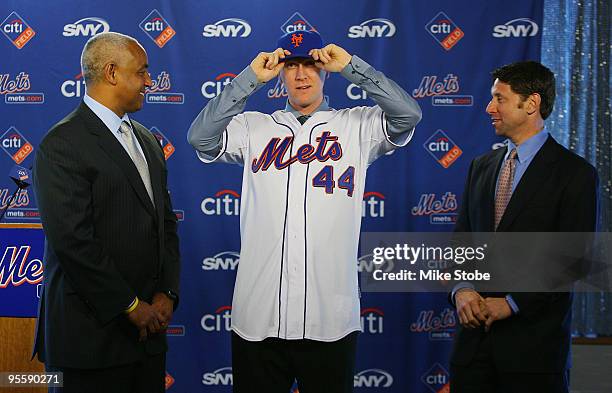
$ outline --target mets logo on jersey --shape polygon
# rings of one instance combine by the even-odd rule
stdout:
[[[425,27],[431,36],[447,51],[453,48],[464,35],[464,32],[443,12],[439,12]]]
[[[170,25],[156,9],[153,9],[138,26],[161,48],[164,47],[167,42],[174,37],[176,33]]]
[[[21,49],[36,35],[35,31],[31,28],[25,20],[15,12],[11,12],[0,25],[1,32],[19,49]]]
[[[445,168],[447,168],[451,165],[461,156],[462,152],[458,145],[453,142],[442,130],[438,129],[431,137],[427,139],[423,146],[436,161]]]
[[[19,131],[12,125],[0,138],[0,144],[2,148],[17,164],[21,164],[33,151],[33,147]]]

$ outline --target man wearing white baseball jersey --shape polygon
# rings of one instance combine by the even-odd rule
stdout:
[[[210,100],[189,128],[188,139],[203,162],[226,162],[244,165],[241,204],[241,252],[232,305],[232,331],[233,383],[235,392],[286,393],[296,378],[301,393],[342,393],[352,391],[357,333],[360,329],[360,314],[357,261],[363,195],[367,167],[383,154],[408,143],[421,116],[420,107],[403,89],[358,57],[333,44],[323,46],[321,36],[315,31],[302,31],[281,36],[276,50],[270,53],[261,52],[216,98]],[[337,72],[367,92],[377,105],[335,110],[330,108],[323,94],[324,82],[328,72]],[[243,111],[248,97],[278,75],[287,87],[288,99],[286,107],[271,114]]]

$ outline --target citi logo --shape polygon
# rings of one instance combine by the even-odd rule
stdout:
[[[229,332],[231,329],[231,306],[221,306],[212,314],[205,314],[201,319],[201,326],[204,331],[209,332],[220,332],[224,331]]]
[[[89,36],[93,36],[97,34],[109,32],[110,28],[109,24],[103,19],[96,17],[87,17],[70,24],[66,24],[63,31],[62,35],[66,37]]]
[[[214,81],[208,81],[204,82],[201,88],[201,92],[204,97],[210,99],[214,98],[221,93],[224,87],[231,83],[231,82],[237,75],[233,73],[222,73],[215,77]]]
[[[493,28],[492,36],[498,38],[508,38],[531,37],[537,35],[539,30],[539,26],[533,20],[526,18],[517,18],[507,22],[502,25],[498,25]]]
[[[217,23],[206,25],[204,26],[202,35],[205,37],[217,37],[245,38],[249,36],[252,29],[248,22],[242,19],[234,18],[229,18],[215,22]]]
[[[385,196],[378,192],[366,192],[363,197],[362,206],[362,217],[381,218],[385,216]]]
[[[367,94],[365,91],[355,84],[352,83],[347,86],[346,90],[346,94],[349,99],[354,100],[364,100],[368,98]]]
[[[213,215],[238,216],[240,213],[240,196],[236,191],[226,189],[218,192],[212,197],[204,198],[201,204],[201,210],[206,215]]]
[[[393,383],[393,378],[390,373],[384,370],[378,369],[367,369],[359,372],[354,376],[354,387],[361,388],[385,388],[390,387]]]
[[[207,257],[203,259],[201,268],[206,271],[217,270],[232,270],[232,271],[236,270],[239,263],[240,258],[240,254],[238,252],[230,251],[223,251],[211,257]]]
[[[80,73],[74,77],[74,79],[64,81],[61,86],[61,92],[63,96],[68,98],[81,97],[85,94],[85,82],[83,76],[82,78],[82,73]]]
[[[202,384],[209,386],[233,386],[233,380],[232,367],[223,367],[218,369],[211,372],[204,373],[202,377]]]
[[[361,326],[364,333],[375,334],[383,334],[383,323],[384,315],[383,311],[377,308],[366,308],[361,310]]]
[[[388,38],[394,36],[396,29],[395,25],[390,20],[382,18],[375,18],[373,19],[367,20],[358,25],[350,26],[348,36],[350,38]]]

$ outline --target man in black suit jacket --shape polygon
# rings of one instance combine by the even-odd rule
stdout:
[[[50,391],[69,393],[110,392],[163,392],[165,377],[166,328],[178,302],[179,258],[176,222],[167,189],[167,174],[163,152],[155,137],[142,125],[128,118],[127,114],[142,109],[145,87],[151,86],[146,53],[135,39],[116,33],[104,33],[91,38],[84,47],[81,62],[88,93],[79,107],[51,129],[38,147],[34,171],[35,189],[46,237],[44,285],[39,307],[38,325],[34,351],[49,370],[63,372],[64,388]]]
[[[455,230],[461,232],[595,232],[597,196],[597,173],[589,163],[557,143],[544,129],[544,121],[552,112],[555,95],[554,73],[537,62],[520,62],[499,68],[493,72],[492,98],[487,108],[497,135],[508,137],[508,147],[498,149],[475,159],[470,166],[461,208]],[[451,393],[542,392],[553,393],[569,391],[571,293],[516,292],[510,293],[479,293],[473,286],[458,284],[451,294],[451,300],[456,306],[460,322],[451,357]],[[516,269],[521,269],[521,261],[516,259]]]

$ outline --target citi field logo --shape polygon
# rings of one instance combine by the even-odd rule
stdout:
[[[377,218],[383,218],[385,215],[385,197],[382,193],[376,192],[366,192],[363,197],[362,206],[362,217]]]
[[[223,251],[211,257],[207,257],[203,259],[201,268],[205,271],[213,271],[222,270],[227,271],[229,270],[234,271],[237,269],[240,259],[240,253],[233,251]]]
[[[201,319],[201,326],[204,331],[209,332],[223,332],[221,331],[229,332],[231,329],[231,306],[221,306],[212,314],[205,314]]]
[[[150,132],[155,136],[163,150],[165,159],[166,160],[175,152],[175,148],[167,137],[156,127],[154,126],[150,128]]]
[[[202,377],[202,384],[208,386],[233,386],[233,378],[232,367],[227,366],[215,370],[211,372],[204,373]]]
[[[464,36],[464,32],[443,12],[439,12],[425,27],[431,36],[447,51],[453,48]]]
[[[439,80],[437,76],[433,75],[424,76],[421,81],[419,87],[413,90],[412,95],[415,99],[430,97],[432,97],[432,106],[473,106],[473,95],[458,95],[452,94],[460,91],[459,81],[457,76],[449,72],[443,79]]]
[[[384,370],[380,369],[368,369],[358,372],[354,377],[354,387],[359,388],[386,388],[391,387],[393,383],[393,379],[392,375],[388,372]]]
[[[410,331],[414,333],[427,333],[430,341],[449,341],[453,338],[456,325],[456,319],[454,311],[447,307],[442,310],[438,315],[434,315],[434,310],[424,310],[419,313],[417,320],[410,325]]]
[[[184,104],[184,94],[180,93],[170,92],[172,86],[170,74],[166,71],[162,71],[154,78],[152,78],[152,86],[146,89],[146,102],[150,104]]]
[[[280,26],[281,30],[285,33],[292,33],[302,31],[317,31],[299,12],[296,12]]]
[[[434,134],[427,139],[423,146],[429,153],[442,167],[447,168],[453,164],[461,155],[462,151],[447,135],[444,131],[438,129]]]
[[[174,209],[173,211],[176,217],[178,222],[184,221],[185,215],[185,214],[184,210]]]
[[[202,36],[210,38],[245,38],[249,36],[252,30],[250,24],[245,20],[237,18],[229,18],[227,19],[219,20],[213,24],[205,25],[203,29]]]
[[[368,97],[366,92],[358,86],[352,83],[347,86],[346,90],[346,94],[349,99],[354,100],[366,100]]]
[[[388,38],[393,37],[396,31],[396,27],[390,20],[382,18],[373,18],[365,21],[358,25],[350,26],[348,34],[348,38]]]
[[[19,49],[21,49],[35,36],[35,32],[22,17],[13,11],[0,24],[0,28],[5,37]]]
[[[60,89],[63,96],[67,98],[75,98],[81,97],[85,94],[86,88],[84,79],[82,73],[80,73],[73,78],[74,79],[65,80],[62,84]]]
[[[15,78],[11,78],[11,74],[0,74],[0,95],[4,95],[6,104],[40,104],[44,103],[44,93],[25,93],[31,89],[30,75],[24,72],[20,72]]]
[[[276,82],[273,88],[269,89],[267,93],[267,97],[271,99],[280,98],[284,98],[288,96],[288,92],[285,85],[281,80],[280,78],[277,78]]]
[[[449,374],[443,366],[436,362],[427,372],[422,375],[421,380],[433,393],[450,393],[450,382]]]
[[[31,250],[31,246],[7,246],[0,261],[0,288],[5,288],[10,285],[16,287],[25,283],[34,285],[40,283],[43,278],[43,265],[41,259],[27,259]]]
[[[237,76],[236,74],[227,72],[228,73],[222,73],[216,76],[214,80],[204,82],[201,88],[201,92],[204,97],[210,99],[214,98],[220,94],[224,87],[231,83],[232,80]]]
[[[5,152],[18,164],[21,164],[33,151],[33,147],[22,134],[12,125],[0,138],[0,145]]]
[[[496,38],[517,38],[532,37],[537,35],[539,31],[539,27],[537,23],[528,18],[518,18],[509,21],[501,25],[494,26],[492,36]]]
[[[165,380],[165,390],[167,390],[174,384],[175,380],[172,375],[171,375],[167,372],[166,371]]]
[[[62,35],[65,37],[92,36],[97,34],[109,32],[110,28],[108,22],[101,18],[95,17],[87,17],[77,21],[73,23],[67,24],[64,27]]]
[[[411,210],[411,214],[414,216],[428,216],[431,224],[455,224],[457,217],[456,211],[458,207],[457,199],[455,194],[451,192],[445,192],[439,200],[434,193],[427,193],[421,194],[419,201]]]
[[[361,310],[361,326],[364,333],[375,334],[383,334],[383,328],[384,314],[382,310],[378,308],[366,308]]]
[[[176,34],[175,30],[170,25],[156,9],[153,9],[141,22],[139,26],[141,29],[159,48],[163,48]]]
[[[201,204],[201,210],[205,215],[230,216],[238,216],[240,213],[240,196],[236,191],[225,189],[218,192],[212,197],[204,198]]]

